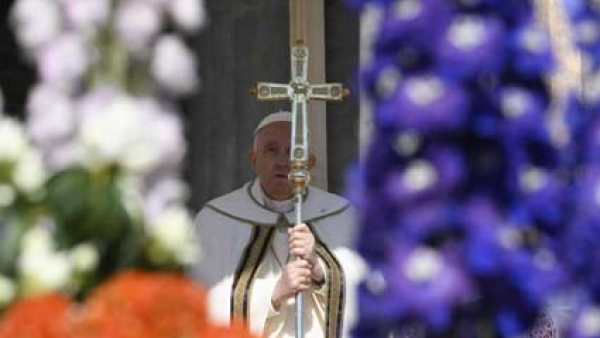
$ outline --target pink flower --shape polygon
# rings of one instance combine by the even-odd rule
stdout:
[[[14,27],[18,41],[27,49],[35,51],[60,33],[62,22],[60,10],[55,1],[41,0],[20,0],[15,3],[11,13],[11,20]]]
[[[154,56],[151,62],[151,71],[154,77],[162,87],[173,94],[180,95],[190,93],[197,85],[198,81],[196,75],[196,62],[193,55],[180,38],[174,35],[167,35],[162,37],[157,41],[154,52]]]
[[[55,40],[45,46],[41,52],[38,59],[38,69],[43,80],[47,83],[65,90],[73,89],[77,83],[87,70],[90,63],[90,57],[88,47],[82,37],[74,33],[67,33],[60,36]]]
[[[110,13],[110,4],[109,0],[61,0],[68,23],[75,28],[84,34],[93,33],[98,29],[98,27],[106,23]]]
[[[188,190],[186,184],[178,177],[170,175],[164,175],[150,183],[148,190],[145,194],[144,198],[145,202],[144,205],[146,219],[151,220],[156,219],[168,206],[184,203],[186,198],[188,197]]]
[[[156,35],[159,31],[161,27],[161,13],[158,7],[148,2],[140,0],[129,0],[121,3],[117,9],[116,16],[116,30],[123,43],[133,52],[142,54],[149,48],[150,42]]]
[[[35,143],[44,147],[48,147],[64,141],[74,132],[76,122],[72,103],[69,98],[62,92],[48,85],[40,84],[33,88],[30,94],[27,109],[28,107],[27,131]]]
[[[196,30],[202,27],[206,21],[206,14],[204,8],[204,0],[173,0],[168,3],[168,8],[169,12],[177,26],[188,32]]]

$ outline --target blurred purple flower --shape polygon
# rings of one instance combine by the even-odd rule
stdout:
[[[388,100],[393,97],[402,79],[402,75],[396,62],[392,59],[384,59],[374,63],[366,67],[362,71],[362,79],[364,86],[370,95],[379,100]]]
[[[600,337],[600,307],[596,304],[587,304],[580,307],[571,321],[566,335],[571,338],[595,338]]]
[[[198,82],[196,71],[196,61],[193,55],[180,38],[174,35],[164,35],[157,41],[151,63],[151,71],[153,76],[160,85],[169,92],[176,95],[181,95],[190,93],[197,86]]]
[[[514,233],[511,228],[502,228],[502,221],[500,212],[490,199],[479,197],[475,197],[464,205],[461,213],[462,221],[461,223],[464,228],[465,234],[465,261],[468,268],[474,275],[479,276],[493,275],[499,273],[502,267],[502,251],[501,244],[509,248],[517,246],[519,242],[518,236],[512,236]]]
[[[545,121],[546,110],[549,106],[549,102],[545,101],[533,91],[525,87],[519,87],[511,86],[499,89],[496,93],[495,103],[498,109],[504,118],[504,127],[505,135],[510,134],[519,137],[528,137],[540,139],[548,135],[548,127]]]
[[[444,236],[449,234],[455,227],[456,220],[454,218],[458,210],[451,202],[441,203],[437,201],[427,203],[423,203],[404,209],[400,216],[400,220],[398,222],[396,239],[402,238],[407,242],[413,241],[418,242],[425,241]]]
[[[408,162],[406,166],[398,173],[389,175],[387,184],[385,186],[385,196],[398,205],[407,206],[424,199],[437,198],[450,194],[452,190],[458,186],[463,178],[464,168],[464,162],[459,153],[451,149],[439,148],[434,148],[425,153],[424,158]]]
[[[137,55],[147,53],[151,45],[151,40],[157,35],[161,28],[162,22],[162,14],[159,8],[151,3],[143,0],[128,0],[120,3],[116,9],[115,20],[115,28],[118,35],[121,39],[124,45]]]
[[[74,133],[77,124],[73,104],[70,98],[63,92],[55,88],[45,84],[40,84],[33,88],[30,94],[27,105],[28,118],[27,121],[27,131],[35,143],[43,148],[47,149],[65,141]]]
[[[147,220],[152,220],[157,218],[168,207],[172,205],[184,203],[188,196],[188,192],[186,184],[179,178],[171,175],[162,175],[158,178],[151,181],[144,196],[144,200],[145,216]]]
[[[101,114],[107,104],[114,101],[118,96],[125,95],[122,91],[115,87],[108,85],[99,85],[92,88],[88,91],[76,101],[78,116],[79,120],[81,121],[91,117],[97,114]]]
[[[60,0],[64,9],[65,15],[67,20],[70,25],[83,34],[92,34],[96,33],[100,26],[105,25],[108,21],[110,10],[110,0]]]
[[[58,144],[47,149],[44,154],[44,159],[47,166],[51,172],[55,172],[77,166],[85,166],[89,165],[87,151],[82,144],[74,140],[71,140],[65,143]]]
[[[591,163],[600,163],[600,119],[595,119],[589,121],[588,125],[584,126],[585,130],[583,136],[584,138],[580,140],[574,140],[583,143],[582,159]]]
[[[65,33],[51,43],[46,45],[40,53],[38,60],[38,67],[40,75],[44,82],[50,85],[55,86],[63,90],[72,90],[85,73],[88,68],[91,61],[89,47],[86,42],[80,35],[73,33]]]
[[[490,73],[497,72],[502,65],[504,54],[504,30],[503,23],[497,18],[472,15],[456,16],[449,26],[438,45],[436,54],[439,70],[442,75],[459,78],[473,76],[479,73]]]
[[[362,1],[385,9],[384,19],[374,45],[374,59],[363,74],[366,91],[375,104],[376,137],[361,170],[361,235],[358,240],[359,249],[374,271],[374,277],[369,276],[360,290],[361,318],[357,331],[360,337],[386,337],[405,325],[424,324],[426,337],[475,337],[486,334],[502,337],[515,337],[526,331],[567,276],[554,250],[559,242],[552,236],[564,229],[567,189],[556,172],[557,152],[550,140],[546,124],[550,93],[544,79],[552,64],[545,33],[533,24],[533,2],[525,0],[461,0],[443,1],[374,0]],[[437,279],[421,288],[402,280],[397,267],[412,260],[407,258],[413,248],[428,248],[419,266],[432,275],[437,262],[451,270],[447,273],[470,286],[462,298],[451,292],[463,284]],[[455,286],[446,288],[435,282],[439,280]],[[450,298],[430,298],[441,293]]]
[[[168,10],[176,25],[185,31],[191,32],[200,28],[206,24],[206,13],[204,9],[204,0],[172,0],[168,2]]]
[[[552,232],[560,230],[566,226],[566,200],[567,196],[565,196],[566,186],[565,182],[558,179],[552,172],[539,168],[531,167],[523,169],[519,172],[520,198],[527,209],[532,216],[536,224],[540,227],[544,227]]]
[[[60,9],[55,1],[41,0],[17,0],[14,5],[11,12],[11,20],[20,44],[29,50],[35,52],[41,47],[57,36],[61,32],[62,21]]]
[[[393,54],[397,52],[400,47],[407,46],[421,48],[428,48],[432,46],[445,29],[451,14],[451,9],[447,2],[443,0],[402,0],[390,2],[378,39],[377,47]]]
[[[158,166],[165,169],[178,170],[181,162],[186,152],[186,143],[183,134],[183,127],[177,111],[151,98],[146,98],[139,100],[140,109],[146,110],[150,115],[148,128],[152,129],[152,140],[153,146],[160,159]]]
[[[541,74],[550,72],[554,66],[554,59],[549,34],[546,30],[539,26],[535,19],[530,19],[532,20],[514,30],[511,36],[509,45],[514,64],[514,69],[518,72],[527,77],[532,77],[541,75]]]
[[[455,130],[460,129],[466,121],[468,104],[468,97],[459,84],[447,82],[433,74],[428,76],[411,77],[407,78],[400,84],[400,88],[390,100],[382,103],[378,113],[378,122],[383,126],[390,126],[395,128],[413,130],[420,133]]]
[[[448,250],[437,250],[425,247],[407,247],[400,245],[395,248],[386,273],[386,278],[390,291],[394,298],[403,300],[399,305],[397,317],[400,321],[417,318],[426,323],[434,330],[448,329],[452,322],[452,312],[454,308],[472,299],[474,291],[470,280],[458,260],[455,254]]]

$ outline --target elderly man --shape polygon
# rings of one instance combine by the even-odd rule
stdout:
[[[350,250],[354,235],[354,222],[350,205],[345,199],[313,187],[307,189],[303,206],[303,223],[294,225],[294,201],[292,187],[288,180],[291,119],[290,112],[281,112],[267,116],[254,131],[254,143],[249,153],[250,164],[257,178],[237,190],[208,202],[196,217],[196,224],[204,259],[195,271],[197,277],[209,286],[209,312],[212,320],[224,324],[238,320],[247,324],[253,333],[267,337],[295,337],[295,296],[299,291],[304,293],[304,323],[305,337],[343,337],[354,318],[354,287],[363,271],[360,259]],[[314,165],[315,159],[311,157],[310,166]]]

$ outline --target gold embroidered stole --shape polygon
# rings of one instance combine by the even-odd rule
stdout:
[[[242,320],[245,325],[248,325],[249,310],[252,286],[257,271],[269,246],[276,227],[258,226],[254,225],[250,239],[243,252],[242,256],[235,273],[232,287],[231,298],[231,320]]]
[[[231,295],[231,321],[241,321],[248,327],[249,310],[252,288],[257,272],[272,241],[276,227],[270,226],[253,225],[252,234],[243,252],[234,276]],[[345,280],[343,271],[341,266],[336,258],[319,237],[314,227],[309,223],[310,228],[316,239],[316,251],[327,267],[327,284],[328,290],[326,312],[325,338],[340,338],[342,333],[342,325],[345,301]],[[278,225],[282,227],[281,223],[287,224],[285,216],[280,215]]]
[[[328,289],[326,313],[325,338],[338,338],[342,335],[345,299],[345,277],[342,267],[337,259],[321,239],[320,239],[316,230],[311,224],[308,224],[316,240],[316,251],[318,255],[323,261],[327,267],[327,275]]]

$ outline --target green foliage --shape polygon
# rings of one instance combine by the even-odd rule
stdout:
[[[92,242],[99,248],[101,259],[96,279],[101,280],[115,271],[140,265],[142,259],[143,231],[141,225],[129,215],[123,203],[116,170],[106,170],[99,172],[91,172],[81,168],[74,168],[60,172],[50,179],[47,185],[47,202],[56,222],[55,239],[59,248],[70,248],[82,242]]]

